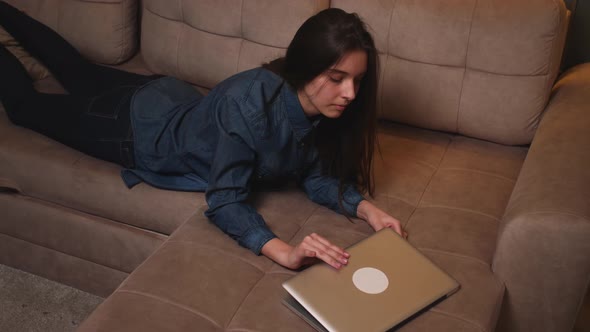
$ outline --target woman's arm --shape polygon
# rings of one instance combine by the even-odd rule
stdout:
[[[406,238],[407,234],[402,229],[400,221],[385,212],[364,198],[353,185],[347,185],[344,190],[342,208],[338,202],[338,180],[321,174],[320,166],[316,156],[312,166],[302,181],[302,185],[309,198],[313,201],[340,213],[346,212],[349,215],[363,219],[376,231],[386,227],[392,228],[401,236]],[[343,207],[345,211],[341,211]]]
[[[212,163],[206,198],[209,208],[205,213],[217,227],[233,238],[242,246],[247,248],[256,254],[261,253],[277,263],[291,269],[295,269],[319,259],[324,261],[334,267],[339,268],[347,263],[348,254],[342,249],[333,245],[327,240],[316,234],[309,235],[299,244],[292,246],[277,238],[268,227],[260,214],[247,202],[249,194],[249,182],[256,165],[256,157],[253,140],[235,102],[231,100],[225,100],[224,104],[218,106],[217,122],[219,130],[219,136],[214,159]]]

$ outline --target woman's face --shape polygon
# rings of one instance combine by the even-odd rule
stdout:
[[[367,53],[363,50],[356,50],[346,53],[341,60],[306,84],[302,89],[298,91],[298,97],[306,115],[309,116],[322,115],[329,118],[338,118],[355,98],[359,88],[362,79],[367,69]]]

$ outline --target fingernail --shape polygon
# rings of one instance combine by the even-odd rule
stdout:
[[[348,262],[348,260],[346,259],[342,259],[341,261],[343,264],[347,264]]]

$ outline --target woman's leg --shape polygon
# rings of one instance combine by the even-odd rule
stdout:
[[[14,124],[31,129],[73,148],[98,158],[117,163],[131,168],[133,159],[133,147],[129,113],[131,97],[137,87],[133,86],[122,87],[108,91],[96,96],[92,96],[45,94],[39,93],[34,89],[32,81],[20,62],[10,52],[0,45],[0,100],[3,104],[9,118]]]
[[[70,44],[56,32],[3,1],[0,1],[0,24],[32,55],[45,64],[52,73],[70,93],[82,95],[94,95],[114,86],[135,84],[139,81],[146,81],[146,76],[126,72],[94,64],[88,61]]]
[[[31,129],[70,147],[94,157],[129,167],[133,167],[133,135],[129,115],[130,104],[121,96],[105,97],[107,100],[101,100],[103,105],[96,105],[96,99],[71,95],[44,94],[35,92],[11,110],[6,112],[13,113],[11,120],[17,125]],[[99,113],[101,106],[106,106],[103,112]],[[113,116],[105,116],[107,111]],[[116,113],[110,111],[119,109]]]

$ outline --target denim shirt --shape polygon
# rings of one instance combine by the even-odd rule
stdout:
[[[122,170],[122,177],[129,188],[142,181],[154,186],[165,189],[189,191],[204,191],[209,208],[205,213],[213,223],[243,246],[258,254],[265,243],[276,236],[267,226],[260,214],[247,201],[253,186],[259,183],[274,183],[292,179],[298,182],[312,201],[342,213],[338,201],[338,180],[322,175],[318,154],[312,142],[314,125],[306,116],[294,90],[279,76],[265,69],[259,68],[237,74],[220,83],[205,98],[188,84],[171,77],[163,77],[147,84],[136,92],[131,103],[131,120],[134,133],[135,151],[135,168]],[[357,205],[364,199],[354,186],[347,185],[344,192],[343,207],[349,215],[356,216]]]

